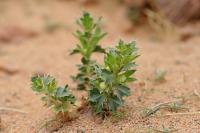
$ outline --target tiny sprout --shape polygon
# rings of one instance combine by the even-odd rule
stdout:
[[[54,112],[59,113],[63,113],[68,112],[69,109],[73,106],[74,106],[75,101],[75,97],[69,92],[68,85],[67,85],[64,87],[58,87],[55,78],[54,78],[50,76],[34,76],[31,78],[32,84],[32,90],[36,92],[38,94],[42,95],[42,96],[41,100],[44,101],[46,106],[52,108]]]
[[[55,31],[60,28],[64,27],[65,26],[61,24],[61,23],[54,20],[50,20],[48,17],[47,19],[45,19],[44,23],[44,27],[45,31],[51,33]]]
[[[160,83],[166,81],[165,77],[166,75],[166,71],[164,70],[156,69],[154,73],[154,81]]]

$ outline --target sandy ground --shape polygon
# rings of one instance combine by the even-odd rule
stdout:
[[[7,107],[16,108],[27,113],[20,113],[13,111],[4,111],[0,110],[1,126],[1,132],[6,133],[18,133],[53,132],[50,128],[40,128],[44,123],[53,117],[53,113],[44,107],[40,97],[34,94],[30,87],[30,78],[33,73],[48,73],[56,77],[61,85],[68,83],[72,89],[74,94],[80,97],[80,92],[76,91],[75,85],[69,77],[77,72],[75,65],[80,62],[80,57],[76,55],[74,56],[69,56],[69,50],[74,47],[77,41],[71,33],[77,28],[75,24],[75,19],[78,18],[83,10],[87,10],[96,16],[103,16],[103,21],[102,28],[110,34],[102,41],[102,46],[106,48],[114,45],[119,39],[130,40],[136,40],[140,55],[137,61],[138,65],[136,76],[138,81],[130,85],[132,95],[128,97],[125,104],[126,114],[122,119],[114,122],[108,118],[101,122],[98,117],[92,115],[91,110],[86,110],[74,121],[65,123],[62,127],[58,128],[55,132],[72,133],[84,132],[89,133],[146,133],[151,129],[162,129],[163,124],[165,127],[178,129],[177,133],[200,133],[200,114],[193,114],[177,115],[167,116],[165,115],[173,112],[165,111],[158,112],[156,116],[151,116],[147,118],[141,118],[140,113],[144,108],[154,106],[155,104],[174,100],[181,97],[185,99],[184,105],[189,110],[177,112],[198,112],[200,109],[200,101],[198,97],[194,95],[195,90],[200,93],[200,40],[199,36],[194,37],[187,42],[171,41],[162,41],[155,39],[151,30],[140,30],[136,29],[133,33],[126,34],[124,30],[126,23],[125,18],[122,18],[124,9],[118,4],[110,2],[103,2],[99,4],[83,6],[81,3],[71,0],[54,0],[50,1],[45,0],[41,1],[37,0],[33,1],[23,0],[5,0],[0,2],[0,28],[7,26],[20,26],[37,33],[37,36],[29,38],[19,39],[9,42],[0,42],[0,65],[14,69],[18,69],[19,72],[11,75],[0,70],[0,107]],[[53,33],[44,31],[45,17],[55,20],[65,25],[65,28],[59,28]],[[156,69],[162,69],[166,71],[166,82],[158,84],[151,80]],[[104,56],[96,54],[94,58],[101,62]]]

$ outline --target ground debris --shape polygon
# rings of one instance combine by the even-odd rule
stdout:
[[[20,109],[10,108],[10,107],[0,107],[0,111],[11,111],[11,112],[18,112],[18,113],[27,114],[28,113],[22,110],[19,110]],[[1,122],[1,121],[0,121]],[[1,124],[1,123],[0,124]]]
[[[150,116],[154,114],[161,109],[166,109],[172,112],[178,112],[179,110],[188,109],[188,108],[182,106],[183,102],[184,101],[172,101],[168,102],[160,103],[152,107],[144,109],[141,113],[141,117],[144,118]]]

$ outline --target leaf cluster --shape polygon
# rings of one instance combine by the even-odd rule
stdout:
[[[82,17],[81,18],[77,20],[77,24],[80,26],[80,30],[78,30],[74,33],[75,37],[79,40],[79,44],[77,44],[75,49],[71,52],[71,56],[73,54],[77,54],[77,53],[81,54],[82,58],[81,60],[82,64],[78,66],[79,73],[74,77],[73,76],[74,81],[78,81],[78,87],[76,87],[80,90],[85,90],[88,84],[89,78],[92,74],[91,67],[91,65],[94,61],[91,60],[91,56],[94,52],[105,53],[105,50],[99,45],[99,41],[107,34],[103,32],[102,31],[99,24],[101,19],[100,17],[96,22],[88,12],[84,12]]]
[[[135,42],[128,43],[122,42],[124,41],[119,41],[119,42],[115,49],[109,49],[109,50],[106,54],[104,60],[104,66],[102,67],[98,65],[97,64],[93,66],[94,68],[94,75],[90,82],[91,86],[89,92],[89,100],[96,113],[101,113],[109,111],[115,112],[119,106],[122,106],[124,102],[124,97],[130,95],[130,88],[128,88],[127,83],[133,81],[137,80],[131,76],[137,71],[134,69],[136,65],[134,61],[138,56],[137,52],[137,48],[135,46]]]
[[[54,78],[50,76],[34,76],[31,78],[32,84],[32,90],[42,95],[42,98],[41,98],[45,103],[45,105],[53,109],[53,111],[57,113],[62,112],[64,112],[63,113],[68,111],[70,107],[74,105],[75,101],[75,97],[70,93],[68,89],[68,85],[67,85],[64,87],[58,87],[55,78]]]
[[[80,53],[83,57],[84,59],[82,60],[90,60],[92,53],[97,52],[104,53],[105,51],[99,44],[98,46],[99,41],[107,34],[103,32],[102,33],[101,27],[100,29],[99,23],[101,19],[100,17],[96,23],[94,20],[88,12],[84,12],[82,17],[81,18],[77,20],[77,24],[80,26],[81,30],[77,30],[74,34],[77,39],[79,40],[79,44],[76,45],[76,48],[70,53],[73,54]],[[83,63],[84,65],[84,62]]]

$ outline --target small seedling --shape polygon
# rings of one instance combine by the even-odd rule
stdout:
[[[42,95],[41,101],[42,100],[44,101],[46,106],[52,108],[54,112],[59,113],[65,113],[69,111],[74,105],[75,101],[75,97],[70,93],[67,85],[64,87],[58,87],[55,78],[54,78],[50,76],[34,76],[31,78],[32,84],[32,90]]]
[[[44,27],[45,31],[51,33],[57,30],[58,29],[63,28],[67,27],[66,26],[59,22],[54,20],[52,20],[48,18],[46,20],[45,18]]]
[[[154,81],[158,83],[160,83],[166,81],[165,77],[166,75],[166,71],[164,70],[156,69],[154,73]]]
[[[95,73],[90,83],[89,97],[89,101],[91,105],[96,113],[100,113],[104,115],[110,114],[110,112],[116,112],[118,107],[123,105],[124,101],[123,97],[131,95],[130,94],[130,88],[127,87],[127,83],[135,81],[136,79],[131,76],[136,72],[134,71],[136,71],[134,67],[136,66],[135,61],[135,60],[138,56],[137,49],[135,45],[135,42],[127,43],[127,44],[122,41],[119,41],[119,42],[115,49],[109,49],[104,58],[104,66],[94,65],[94,73]]]
[[[103,32],[102,31],[99,24],[101,19],[100,17],[99,20],[95,22],[94,20],[89,13],[85,12],[84,12],[82,17],[81,18],[77,20],[77,24],[80,26],[81,30],[77,30],[74,35],[79,40],[79,44],[77,44],[76,48],[71,52],[71,56],[73,54],[77,54],[77,53],[81,54],[82,58],[81,60],[82,64],[81,65],[77,65],[78,67],[79,72],[73,79],[78,82],[78,87],[76,87],[80,90],[84,90],[86,89],[88,85],[89,79],[93,74],[91,67],[91,64],[95,63],[91,59],[92,54],[95,52],[105,53],[105,50],[99,45],[99,41],[107,34]]]

